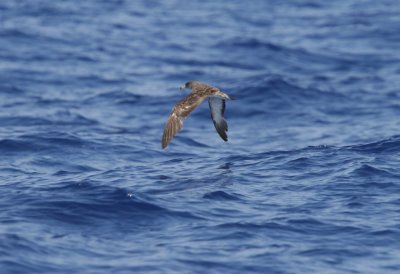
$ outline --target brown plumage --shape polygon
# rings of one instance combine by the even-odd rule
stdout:
[[[228,129],[227,124],[223,116],[225,109],[225,99],[232,99],[232,98],[218,89],[207,84],[196,81],[191,81],[180,87],[192,89],[191,93],[175,105],[171,113],[167,122],[163,133],[161,145],[163,149],[167,147],[176,134],[182,129],[184,120],[188,117],[191,112],[206,99],[209,98],[209,105],[213,122],[216,129],[221,138],[225,141],[227,141],[227,136],[226,132]]]

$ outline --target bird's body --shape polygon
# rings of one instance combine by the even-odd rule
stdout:
[[[221,138],[225,141],[227,141],[227,136],[226,131],[228,131],[228,127],[223,115],[225,110],[225,100],[233,98],[222,92],[217,88],[201,82],[195,81],[190,81],[180,88],[189,88],[193,91],[187,96],[176,104],[173,109],[166,124],[163,134],[162,141],[162,148],[166,148],[174,136],[182,129],[184,120],[188,117],[191,112],[206,99],[209,98],[209,105],[212,119],[215,127]]]

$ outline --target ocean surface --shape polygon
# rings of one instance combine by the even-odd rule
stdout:
[[[352,0],[318,1],[314,0],[194,1],[115,0],[57,1],[4,0],[0,3],[0,274],[33,273],[350,273],[400,273],[400,2],[396,0]],[[222,142],[215,130],[205,101],[186,121],[183,129],[166,150],[161,149],[161,137],[165,123],[174,104],[189,93],[178,88],[190,79],[211,83],[238,100],[227,102],[225,115],[229,125],[229,142]]]

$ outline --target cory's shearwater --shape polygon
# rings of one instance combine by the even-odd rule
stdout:
[[[217,132],[224,141],[228,140],[227,134],[228,128],[227,122],[224,118],[225,104],[225,99],[233,99],[233,98],[222,92],[217,88],[201,82],[195,81],[190,81],[179,88],[183,89],[187,88],[193,90],[190,94],[176,104],[173,109],[166,124],[163,134],[161,145],[163,149],[166,148],[174,136],[182,129],[184,120],[188,117],[191,112],[207,98],[209,98],[209,105],[212,119]]]

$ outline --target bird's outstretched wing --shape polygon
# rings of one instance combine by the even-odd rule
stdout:
[[[184,121],[194,109],[204,101],[208,95],[202,94],[191,93],[186,97],[182,100],[177,103],[173,109],[170,115],[163,132],[162,141],[161,145],[163,149],[167,147],[176,134],[182,129]]]
[[[212,119],[217,132],[224,141],[228,141],[228,137],[226,132],[228,131],[228,126],[226,121],[223,116],[225,111],[225,100],[218,97],[210,97],[209,100],[209,105]]]

